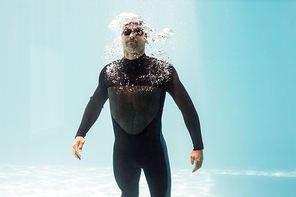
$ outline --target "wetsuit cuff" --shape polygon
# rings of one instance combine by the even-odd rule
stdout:
[[[76,134],[75,138],[79,136],[85,138],[86,134],[84,131],[79,130]]]

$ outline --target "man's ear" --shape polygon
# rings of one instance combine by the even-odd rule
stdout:
[[[145,33],[145,43],[149,44],[147,38],[147,33]]]
[[[144,37],[140,39],[142,39],[146,42],[145,43],[149,44],[147,38],[146,37]]]

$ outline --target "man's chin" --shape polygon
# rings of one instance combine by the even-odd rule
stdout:
[[[129,53],[139,53],[137,49],[134,47],[129,47],[129,51],[128,49]]]

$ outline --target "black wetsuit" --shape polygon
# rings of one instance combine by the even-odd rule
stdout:
[[[98,86],[87,106],[80,126],[76,136],[80,136],[84,137],[99,115],[105,101],[109,98],[111,114],[112,118],[115,137],[113,160],[114,173],[116,181],[122,192],[122,197],[134,197],[138,196],[139,190],[139,181],[141,169],[143,169],[147,180],[150,192],[152,197],[170,197],[170,171],[168,157],[165,142],[161,130],[161,120],[166,92],[171,95],[181,111],[192,139],[194,149],[199,150],[203,149],[199,120],[197,113],[189,96],[180,81],[174,68],[168,63],[144,55],[135,60],[129,60],[125,58],[111,63],[104,67],[100,74]]]

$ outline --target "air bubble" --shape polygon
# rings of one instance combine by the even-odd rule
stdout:
[[[114,61],[123,58],[123,50],[121,40],[121,33],[124,26],[125,25],[131,22],[138,22],[143,21],[141,16],[137,15],[133,13],[121,13],[109,24],[108,28],[113,32],[115,37],[113,41],[109,45],[105,46],[104,53],[105,53],[104,60],[107,61]],[[150,29],[146,23],[143,23],[143,27],[147,34],[147,38],[148,44],[146,45],[146,49],[145,53],[149,56],[151,56],[166,62],[170,62],[172,60],[168,56],[165,49],[167,44],[168,39],[169,39],[174,35],[173,30],[166,28],[163,29],[159,32],[156,31],[156,29]]]

